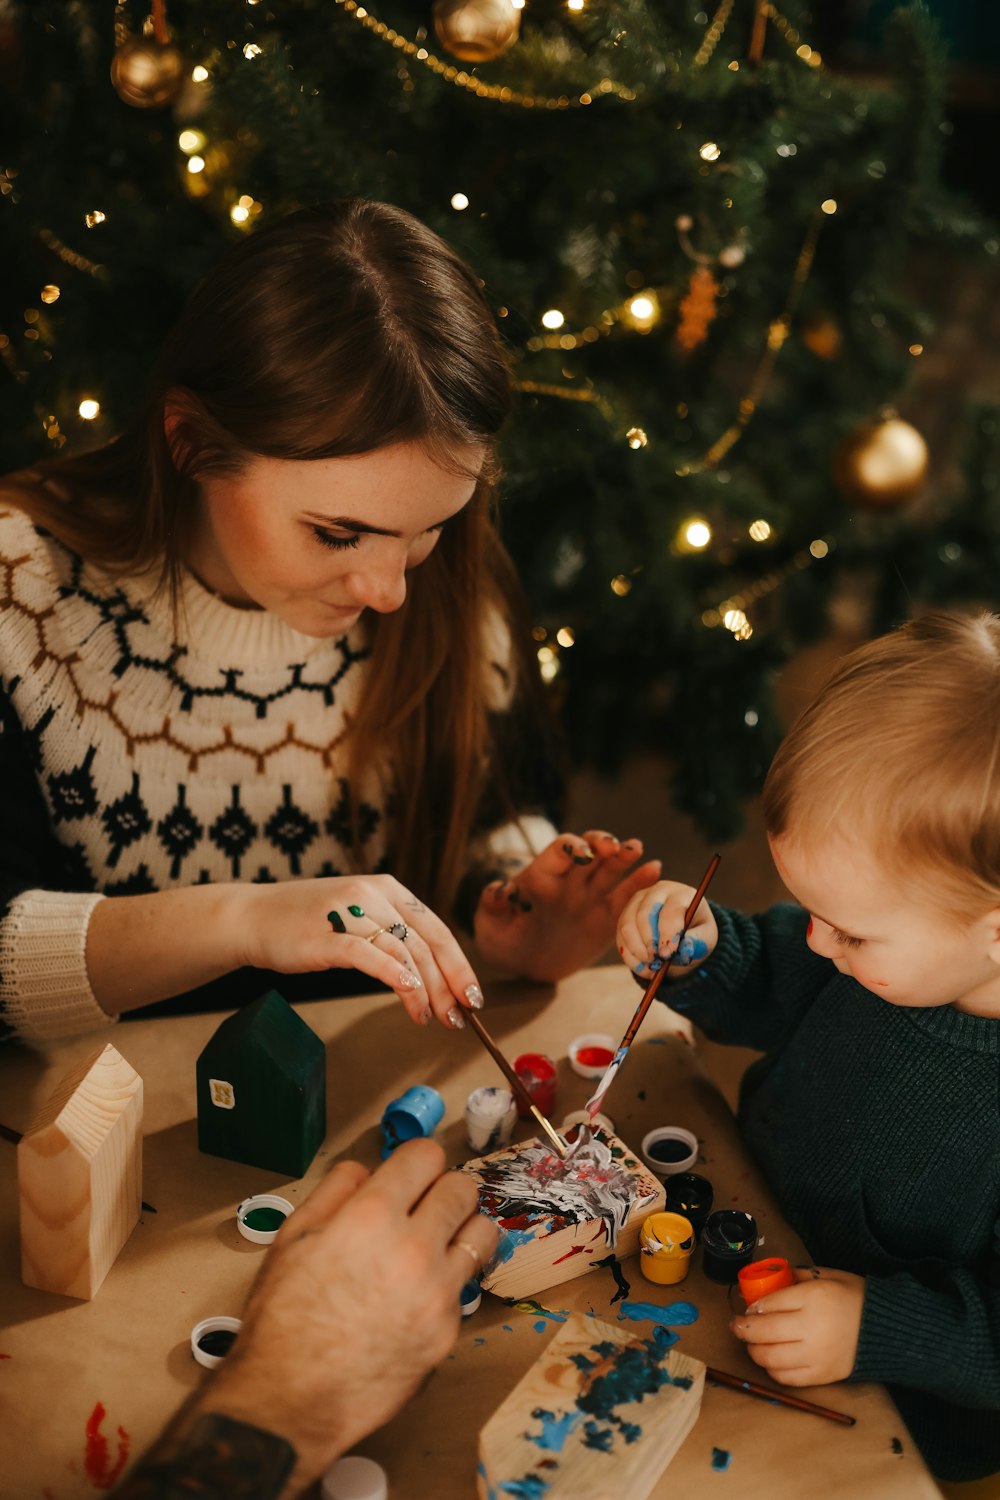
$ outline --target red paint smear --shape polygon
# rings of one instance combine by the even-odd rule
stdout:
[[[590,1248],[580,1245],[575,1245],[566,1253],[552,1262],[553,1265],[558,1264],[580,1253],[593,1253]]]
[[[0,1353],[0,1360],[5,1359],[11,1359],[12,1357],[10,1354]]]
[[[578,1062],[584,1066],[593,1067],[605,1067],[610,1063],[614,1054],[610,1049],[599,1046],[587,1046],[577,1050],[576,1057]]]
[[[97,1402],[91,1415],[86,1424],[86,1445],[84,1463],[85,1471],[95,1488],[107,1490],[111,1489],[124,1468],[128,1458],[130,1439],[124,1428],[118,1427],[118,1452],[117,1461],[110,1469],[107,1438],[99,1431],[106,1413],[103,1403]]]

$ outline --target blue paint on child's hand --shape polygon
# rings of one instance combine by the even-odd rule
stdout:
[[[682,965],[687,965],[706,956],[708,951],[707,943],[700,938],[685,936],[678,946],[675,957],[675,961]]]
[[[664,902],[655,903],[650,913],[650,925],[652,941],[652,950],[654,954],[658,952],[660,943],[659,921]]]

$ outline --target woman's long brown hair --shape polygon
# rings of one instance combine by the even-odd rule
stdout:
[[[393,873],[442,910],[448,910],[467,859],[470,834],[488,775],[494,792],[504,767],[493,763],[483,653],[488,619],[498,611],[512,631],[512,672],[527,686],[528,646],[515,626],[517,582],[491,517],[495,439],[509,410],[510,388],[505,356],[479,282],[449,246],[406,211],[378,202],[347,200],[298,211],[236,246],[196,290],[157,361],[145,411],[119,438],[89,454],[44,462],[6,482],[5,494],[75,552],[115,573],[155,576],[175,601],[198,503],[198,480],[209,474],[241,472],[251,454],[297,461],[362,454],[396,442],[418,441],[438,464],[450,468],[470,445],[487,445],[487,460],[472,501],[449,525],[431,556],[411,576],[403,608],[371,624],[371,677],[350,728],[347,745],[349,784],[356,789],[373,766],[388,767]],[[355,825],[355,858],[362,864],[361,842]]]

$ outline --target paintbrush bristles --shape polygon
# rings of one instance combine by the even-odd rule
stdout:
[[[565,1157],[567,1153],[566,1144],[534,1102],[526,1086],[490,1036],[475,1010],[469,1009],[464,1012],[468,1022],[511,1086],[537,1121],[554,1146],[560,1157]]]

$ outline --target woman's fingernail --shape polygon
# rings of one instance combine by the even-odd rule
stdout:
[[[471,1008],[478,1010],[482,1008],[484,1003],[484,999],[483,994],[478,984],[473,983],[466,987],[464,995]]]
[[[397,982],[399,988],[403,990],[411,991],[422,988],[422,981],[419,975],[405,967],[401,967]]]
[[[585,865],[594,861],[595,855],[592,851],[588,850],[585,854],[573,854],[573,862],[579,865]]]
[[[447,1018],[453,1029],[464,1029],[465,1022],[458,1007],[452,1007],[447,1013]]]
[[[573,855],[574,849],[572,845],[568,843],[563,843],[561,847],[563,851],[568,855]]]

